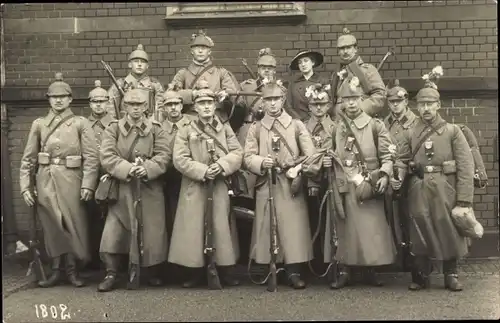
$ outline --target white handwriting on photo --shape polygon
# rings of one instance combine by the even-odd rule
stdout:
[[[39,318],[49,318],[49,317],[53,319],[66,320],[71,319],[71,316],[69,311],[67,305],[64,304],[54,305],[36,304],[35,307],[36,317]]]

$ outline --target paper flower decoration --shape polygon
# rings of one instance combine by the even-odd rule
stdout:
[[[396,151],[396,145],[392,144],[388,146],[388,149],[389,153],[392,153],[390,154],[395,155]]]
[[[345,69],[340,70],[342,71],[337,72],[338,77],[339,75],[340,80],[343,80],[345,77],[347,73],[347,70]]]
[[[318,99],[322,100],[328,95],[328,91],[332,88],[329,84],[325,85],[320,84],[322,83],[318,83],[316,84],[310,85],[310,86],[306,88],[306,91],[305,96],[310,99]]]
[[[282,87],[283,85],[283,84],[281,80],[277,80],[276,83],[278,85]]]
[[[437,66],[432,69],[432,73],[436,75],[437,76],[443,76],[443,70],[442,66]]]
[[[401,90],[400,89],[397,93],[397,97],[398,96],[402,98],[405,97],[405,92]]]
[[[265,85],[269,83],[271,81],[266,77],[262,79],[262,84],[264,84]]]
[[[355,91],[355,89],[359,86],[360,82],[359,84],[359,80],[355,75],[351,80],[349,84],[349,85],[351,89],[351,90]]]
[[[310,86],[306,88],[306,92],[305,95],[308,99],[309,98],[313,97],[314,93],[314,87],[315,86],[311,85]]]

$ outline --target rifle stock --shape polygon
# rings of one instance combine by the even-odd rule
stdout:
[[[135,188],[134,189],[136,195],[134,203],[135,223],[136,229],[135,240],[135,244],[137,249],[138,255],[138,263],[134,264],[130,258],[129,262],[129,273],[130,277],[127,287],[129,289],[138,289],[140,286],[141,266],[143,261],[144,248],[143,229],[142,199],[141,198],[141,178],[135,178],[134,181]],[[142,164],[142,159],[135,163],[138,165]]]
[[[276,184],[276,171],[275,166],[268,171],[269,181],[269,195],[268,202],[269,200],[270,220],[270,277],[269,277],[267,290],[274,293],[277,289],[277,266],[276,268],[277,257],[279,250],[277,238],[277,226],[276,211],[274,201],[274,187]]]
[[[245,59],[242,58],[242,63],[246,69],[247,71],[250,75],[252,79],[257,79],[257,76],[255,74],[250,68],[247,63]]]
[[[338,245],[338,239],[336,231],[335,220],[335,197],[332,193],[328,196],[330,207],[330,240],[331,250],[330,265],[329,263],[330,270],[328,273],[328,281],[333,282],[337,282],[338,272],[338,262],[336,258],[336,254]],[[335,191],[333,185],[336,185],[335,180],[333,168],[328,168],[327,173],[329,189],[333,192]],[[341,203],[341,201],[338,202]]]

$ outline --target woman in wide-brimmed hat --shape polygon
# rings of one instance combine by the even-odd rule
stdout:
[[[292,60],[289,66],[291,71],[300,71],[301,73],[300,77],[292,80],[289,84],[285,109],[292,117],[303,121],[309,118],[308,99],[305,95],[306,88],[311,85],[318,83],[326,84],[327,80],[323,78],[318,74],[314,72],[314,68],[321,65],[323,62],[323,56],[321,53],[309,50],[301,50]]]

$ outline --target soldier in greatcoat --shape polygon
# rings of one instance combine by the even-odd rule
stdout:
[[[129,60],[128,66],[130,70],[129,74],[124,78],[119,78],[117,81],[118,85],[122,88],[125,93],[132,89],[139,89],[144,92],[147,102],[147,107],[145,114],[159,122],[161,122],[161,115],[158,110],[161,104],[162,96],[164,89],[161,83],[155,78],[148,75],[147,73],[149,69],[149,56],[144,50],[143,44],[139,44],[136,49],[129,55],[128,62]],[[108,91],[111,101],[114,105],[115,108],[108,111],[109,114],[117,119],[122,118],[126,111],[122,103],[122,95],[114,83]],[[115,111],[119,111],[122,115],[117,116]]]
[[[383,285],[376,275],[377,266],[392,264],[395,260],[396,251],[390,228],[386,220],[383,195],[388,185],[393,166],[393,160],[396,148],[392,143],[390,136],[382,121],[371,117],[362,110],[362,98],[363,92],[355,77],[348,83],[344,83],[339,92],[343,105],[342,110],[338,115],[338,124],[335,135],[335,150],[336,154],[343,164],[343,168],[347,182],[339,180],[337,184],[344,203],[345,219],[338,219],[337,223],[338,246],[336,257],[340,264],[339,278],[329,286],[336,289],[344,287],[349,281],[350,267],[361,267],[366,284],[377,286]]]
[[[227,69],[215,65],[212,60],[211,54],[211,50],[214,46],[213,40],[209,37],[202,30],[197,33],[192,35],[190,44],[193,61],[189,66],[178,71],[168,86],[169,90],[175,87],[182,89],[179,92],[183,99],[184,109],[184,113],[192,119],[197,119],[197,114],[194,107],[192,92],[195,85],[202,79],[208,82],[210,90],[217,94],[216,107],[216,114],[223,123],[227,122],[229,117],[228,111],[226,107],[234,106],[236,97],[229,97],[228,94],[236,92],[240,89],[237,81],[233,75]]]
[[[112,121],[103,134],[100,155],[101,164],[105,171],[112,177],[107,180],[113,180],[117,182],[118,192],[117,202],[109,207],[100,247],[101,258],[106,267],[106,276],[97,289],[103,292],[113,290],[116,280],[116,275],[120,259],[120,255],[129,254],[131,263],[143,267],[148,267],[148,284],[155,286],[162,285],[159,271],[160,265],[167,260],[168,243],[165,220],[165,210],[163,184],[160,176],[166,172],[171,154],[167,136],[159,123],[143,116],[147,106],[147,99],[142,91],[134,89],[125,93],[124,104],[127,114],[119,120]],[[143,252],[142,263],[138,264],[139,252],[135,246],[137,242],[136,233],[138,229],[136,223],[136,211],[134,207],[137,192],[135,183],[139,178],[143,220]],[[143,163],[136,163],[138,156],[142,159]]]
[[[89,94],[89,104],[91,111],[91,113],[88,118],[95,136],[98,150],[100,151],[102,135],[105,129],[114,118],[109,114],[107,112],[106,108],[109,102],[109,96],[107,91],[101,87],[101,82],[97,79],[95,82],[95,87]],[[105,217],[107,212],[107,205],[103,204],[98,204],[93,198],[87,205],[88,214],[89,236],[91,255],[91,266],[98,269],[101,263],[99,253],[99,248],[105,221]],[[99,178],[105,174],[105,173],[99,163],[99,170],[98,174]]]
[[[289,69],[292,71],[300,71],[301,75],[297,78],[292,80],[288,86],[287,96],[285,106],[284,105],[286,111],[292,118],[304,121],[309,118],[309,107],[308,109],[309,100],[306,96],[306,89],[310,86],[319,83],[324,84],[328,83],[327,79],[321,77],[314,69],[323,63],[323,56],[321,53],[309,50],[302,50],[294,57],[289,65]]]
[[[386,96],[384,83],[376,67],[370,64],[364,62],[358,54],[358,49],[357,40],[354,35],[350,34],[349,30],[344,28],[343,33],[337,40],[337,47],[340,58],[340,62],[339,71],[331,77],[334,81],[337,77],[337,87],[336,94],[337,100],[334,113],[340,110],[341,106],[339,91],[344,83],[349,83],[354,76],[359,80],[363,93],[361,105],[361,109],[370,116],[374,117],[382,111],[385,105]]]
[[[408,134],[400,149],[400,159],[408,163],[408,205],[411,221],[410,234],[412,255],[415,255],[415,270],[409,290],[419,290],[430,286],[429,276],[431,269],[430,260],[443,261],[444,287],[452,291],[460,291],[464,287],[458,280],[457,261],[468,253],[468,246],[466,238],[459,234],[452,220],[452,213],[472,212],[472,206],[474,193],[473,180],[474,171],[473,164],[473,157],[464,135],[458,126],[446,122],[440,115],[438,111],[441,106],[439,93],[433,79],[428,77],[425,87],[418,92],[416,98],[420,118]]]
[[[283,108],[283,101],[286,95],[285,90],[279,82],[272,82],[263,87],[262,94],[265,114],[262,120],[254,123],[249,129],[245,144],[244,165],[247,169],[258,176],[256,188],[256,208],[250,250],[250,258],[261,264],[268,264],[270,260],[270,231],[268,197],[270,184],[267,180],[267,172],[274,166],[278,167],[277,182],[274,192],[274,201],[276,209],[279,246],[278,263],[284,263],[290,284],[296,289],[305,288],[305,283],[300,276],[302,264],[312,259],[311,237],[305,193],[301,190],[292,194],[292,180],[285,174],[293,167],[297,166],[297,162],[301,156],[310,156],[316,153],[314,145],[304,123],[297,119],[293,119]],[[280,152],[273,152],[271,144],[272,137],[276,136],[279,131]]]
[[[175,218],[168,261],[186,267],[189,278],[182,286],[186,288],[191,288],[199,285],[203,278],[203,268],[207,265],[204,260],[204,216],[208,195],[206,180],[214,180],[213,201],[213,226],[215,257],[215,261],[221,272],[221,280],[224,285],[233,286],[238,285],[239,281],[234,277],[234,267],[239,256],[239,248],[235,220],[230,209],[230,199],[225,178],[236,172],[241,166],[243,154],[242,148],[229,124],[223,124],[215,115],[215,105],[216,95],[205,81],[200,81],[193,94],[192,101],[199,117],[192,120],[189,125],[179,130],[175,140],[173,156],[174,167],[183,174],[180,197]],[[208,150],[207,139],[213,139],[215,147],[215,163]]]
[[[61,73],[57,73],[55,82],[49,86],[47,94],[51,107],[47,116],[36,119],[32,124],[20,165],[20,190],[26,204],[32,206],[38,202],[38,215],[44,234],[44,242],[47,253],[52,261],[52,273],[48,279],[37,284],[41,287],[52,287],[60,281],[63,259],[66,266],[66,273],[70,283],[79,288],[85,284],[77,275],[77,259],[85,263],[90,260],[86,213],[82,202],[91,200],[96,186],[99,160],[95,137],[88,120],[83,117],[75,116],[70,108],[72,97],[71,87],[63,81]],[[36,193],[35,197],[30,190],[30,173],[36,171]]]
[[[386,205],[392,207],[387,209],[387,216],[392,217],[390,222],[393,226],[393,234],[398,252],[398,263],[403,265],[403,269],[410,265],[408,259],[409,228],[408,207],[408,203],[406,195],[402,190],[403,179],[405,178],[404,173],[399,174],[400,167],[396,167],[400,162],[396,157],[394,172],[390,179],[390,185],[386,193]],[[390,134],[392,140],[396,147],[400,146],[400,142],[405,139],[405,134],[415,125],[418,118],[408,107],[408,91],[399,85],[399,81],[396,79],[392,87],[387,90],[387,96],[388,106],[390,111],[388,116],[384,119],[384,123]],[[392,208],[392,214],[388,213]]]

